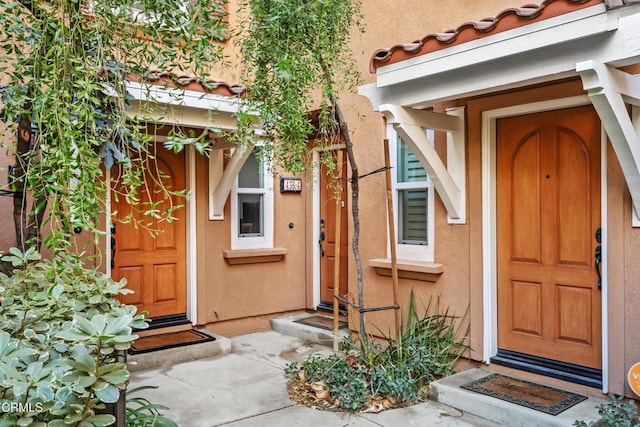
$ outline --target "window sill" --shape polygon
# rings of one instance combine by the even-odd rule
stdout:
[[[223,250],[223,256],[229,265],[246,264],[251,264],[273,262],[278,262],[284,259],[287,252],[287,248],[272,248],[268,249],[252,249],[230,250]]]
[[[436,282],[440,276],[444,272],[444,268],[443,264],[410,260],[397,260],[398,278],[403,278],[431,282]],[[369,266],[374,268],[377,274],[383,276],[392,276],[391,260],[382,258],[368,260]]]

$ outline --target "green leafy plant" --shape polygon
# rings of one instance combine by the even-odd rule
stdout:
[[[100,413],[106,405],[117,402],[130,374],[121,356],[138,336],[132,334],[132,329],[148,327],[143,314],[136,314],[136,307],[120,304],[116,297],[127,292],[124,281],[116,282],[102,273],[84,266],[80,256],[71,253],[61,254],[53,260],[41,261],[33,248],[23,252],[13,247],[4,260],[12,263],[14,270],[12,276],[0,275],[0,293],[3,297],[0,306],[0,403],[11,410],[3,414],[0,426],[51,427],[74,426],[107,426],[115,423],[115,416]]]
[[[168,410],[167,406],[152,403],[147,399],[137,395],[139,392],[150,389],[157,389],[157,386],[140,386],[126,391],[126,421],[128,427],[177,427],[176,423],[162,414],[160,411]]]
[[[635,403],[632,399],[625,400],[623,396],[617,396],[613,394],[609,394],[610,402],[601,404],[597,406],[598,412],[602,417],[602,425],[608,427],[640,427],[640,420],[637,407]],[[583,427],[599,425],[593,422],[588,424],[583,420],[576,420],[573,425],[577,427]]]
[[[401,406],[415,403],[426,398],[428,382],[451,374],[456,362],[468,348],[465,342],[468,332],[468,323],[465,316],[459,318],[450,314],[448,309],[441,310],[439,300],[429,302],[421,316],[417,310],[413,291],[410,298],[408,311],[401,328],[402,334],[396,339],[385,337],[385,346],[370,337],[366,341],[346,339],[342,344],[346,354],[324,357],[314,354],[301,364],[293,363],[288,365],[285,372],[291,379],[289,385],[290,394],[296,401],[313,406],[354,411],[363,410],[377,411],[395,406]]]
[[[120,212],[120,217],[146,225],[153,219],[171,220],[173,211],[178,207],[170,204],[162,209],[141,197],[141,193],[154,188],[154,181],[168,191],[158,178],[162,175],[155,161],[155,142],[148,125],[163,122],[155,97],[143,84],[174,86],[185,73],[207,84],[211,69],[221,61],[226,30],[224,1],[198,0],[96,0],[89,1],[67,0],[1,0],[0,5],[0,94],[0,120],[9,124],[17,139],[6,144],[15,155],[15,169],[10,188],[15,192],[14,215],[17,245],[23,252],[29,245],[39,245],[42,235],[48,247],[64,251],[69,247],[74,230],[86,230],[95,233],[96,242],[100,234],[98,221],[105,212],[104,195],[110,190],[108,180],[104,179],[106,169],[119,180],[119,195],[136,208],[131,214]],[[169,144],[177,151],[188,141],[201,150],[205,147],[177,126],[169,129],[169,139],[175,138],[179,143]],[[132,101],[131,84],[140,83],[147,101]],[[28,193],[32,195],[33,205],[28,216]],[[40,227],[49,223],[49,233],[41,233]]]
[[[301,172],[311,164],[313,144],[323,147],[344,143],[352,176],[347,181],[351,188],[351,209],[353,220],[352,248],[356,269],[357,305],[364,308],[364,291],[362,266],[359,248],[359,172],[349,126],[339,103],[340,93],[345,90],[354,91],[360,76],[350,49],[350,37],[354,29],[361,29],[361,3],[357,0],[317,0],[311,1],[289,0],[240,0],[240,11],[247,19],[240,28],[238,38],[241,47],[244,81],[252,98],[247,100],[247,111],[255,111],[260,118],[262,133],[260,137],[264,144],[262,150],[267,158],[286,171]],[[335,163],[330,155],[321,157],[330,172],[335,171]],[[361,310],[359,322],[361,339],[366,335],[364,312]],[[310,111],[317,109],[317,133],[310,117]],[[239,129],[250,126],[251,120],[240,120]],[[307,143],[313,136],[314,144]]]

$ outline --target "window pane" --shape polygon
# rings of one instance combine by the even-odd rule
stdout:
[[[428,189],[416,189],[414,190],[398,190],[398,198],[400,211],[399,220],[400,222],[398,227],[399,233],[399,243],[410,244],[418,244],[427,245],[427,201]]]
[[[398,149],[397,158],[397,182],[418,182],[427,181],[427,173],[420,163],[418,159],[405,142],[400,138],[398,138],[397,151]]]
[[[262,171],[257,158],[255,152],[252,152],[247,159],[239,173],[238,180],[238,186],[242,188],[264,188],[264,179]]]
[[[241,237],[251,236],[252,237],[264,235],[263,224],[263,195],[259,194],[238,194],[238,202],[239,226],[238,235]]]

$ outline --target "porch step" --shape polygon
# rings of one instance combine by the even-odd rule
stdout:
[[[333,347],[333,331],[297,323],[295,322],[298,320],[315,316],[316,314],[303,313],[275,319],[270,321],[271,329],[284,335],[290,336],[311,342],[329,347]],[[349,329],[341,329],[338,334],[340,338],[349,336]]]
[[[168,367],[177,364],[194,360],[207,358],[226,354],[231,352],[231,340],[227,338],[217,335],[205,330],[199,330],[209,335],[213,336],[216,340],[206,342],[193,344],[153,351],[151,352],[132,355],[128,353],[127,360],[128,370],[132,372],[164,367]]]
[[[439,402],[456,408],[464,412],[475,415],[500,424],[512,427],[565,427],[572,426],[576,420],[584,420],[588,425],[593,421],[597,427],[603,424],[596,406],[606,401],[591,397],[554,416],[492,397],[460,388],[464,384],[480,379],[493,373],[483,369],[473,368],[431,383],[430,388],[431,397]]]

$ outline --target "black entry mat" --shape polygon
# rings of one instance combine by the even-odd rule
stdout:
[[[129,350],[129,354],[141,354],[164,349],[184,346],[211,341],[215,341],[215,337],[196,330],[186,330],[184,331],[174,332],[154,335],[138,338]]]
[[[578,403],[587,399],[587,397],[582,395],[527,381],[518,379],[495,373],[471,382],[461,386],[461,388],[486,395],[555,416]]]
[[[333,318],[321,316],[317,316],[317,315],[293,321],[296,323],[302,324],[327,330],[332,331],[334,327],[333,322]],[[347,322],[339,320],[339,329],[344,329],[348,327]]]

